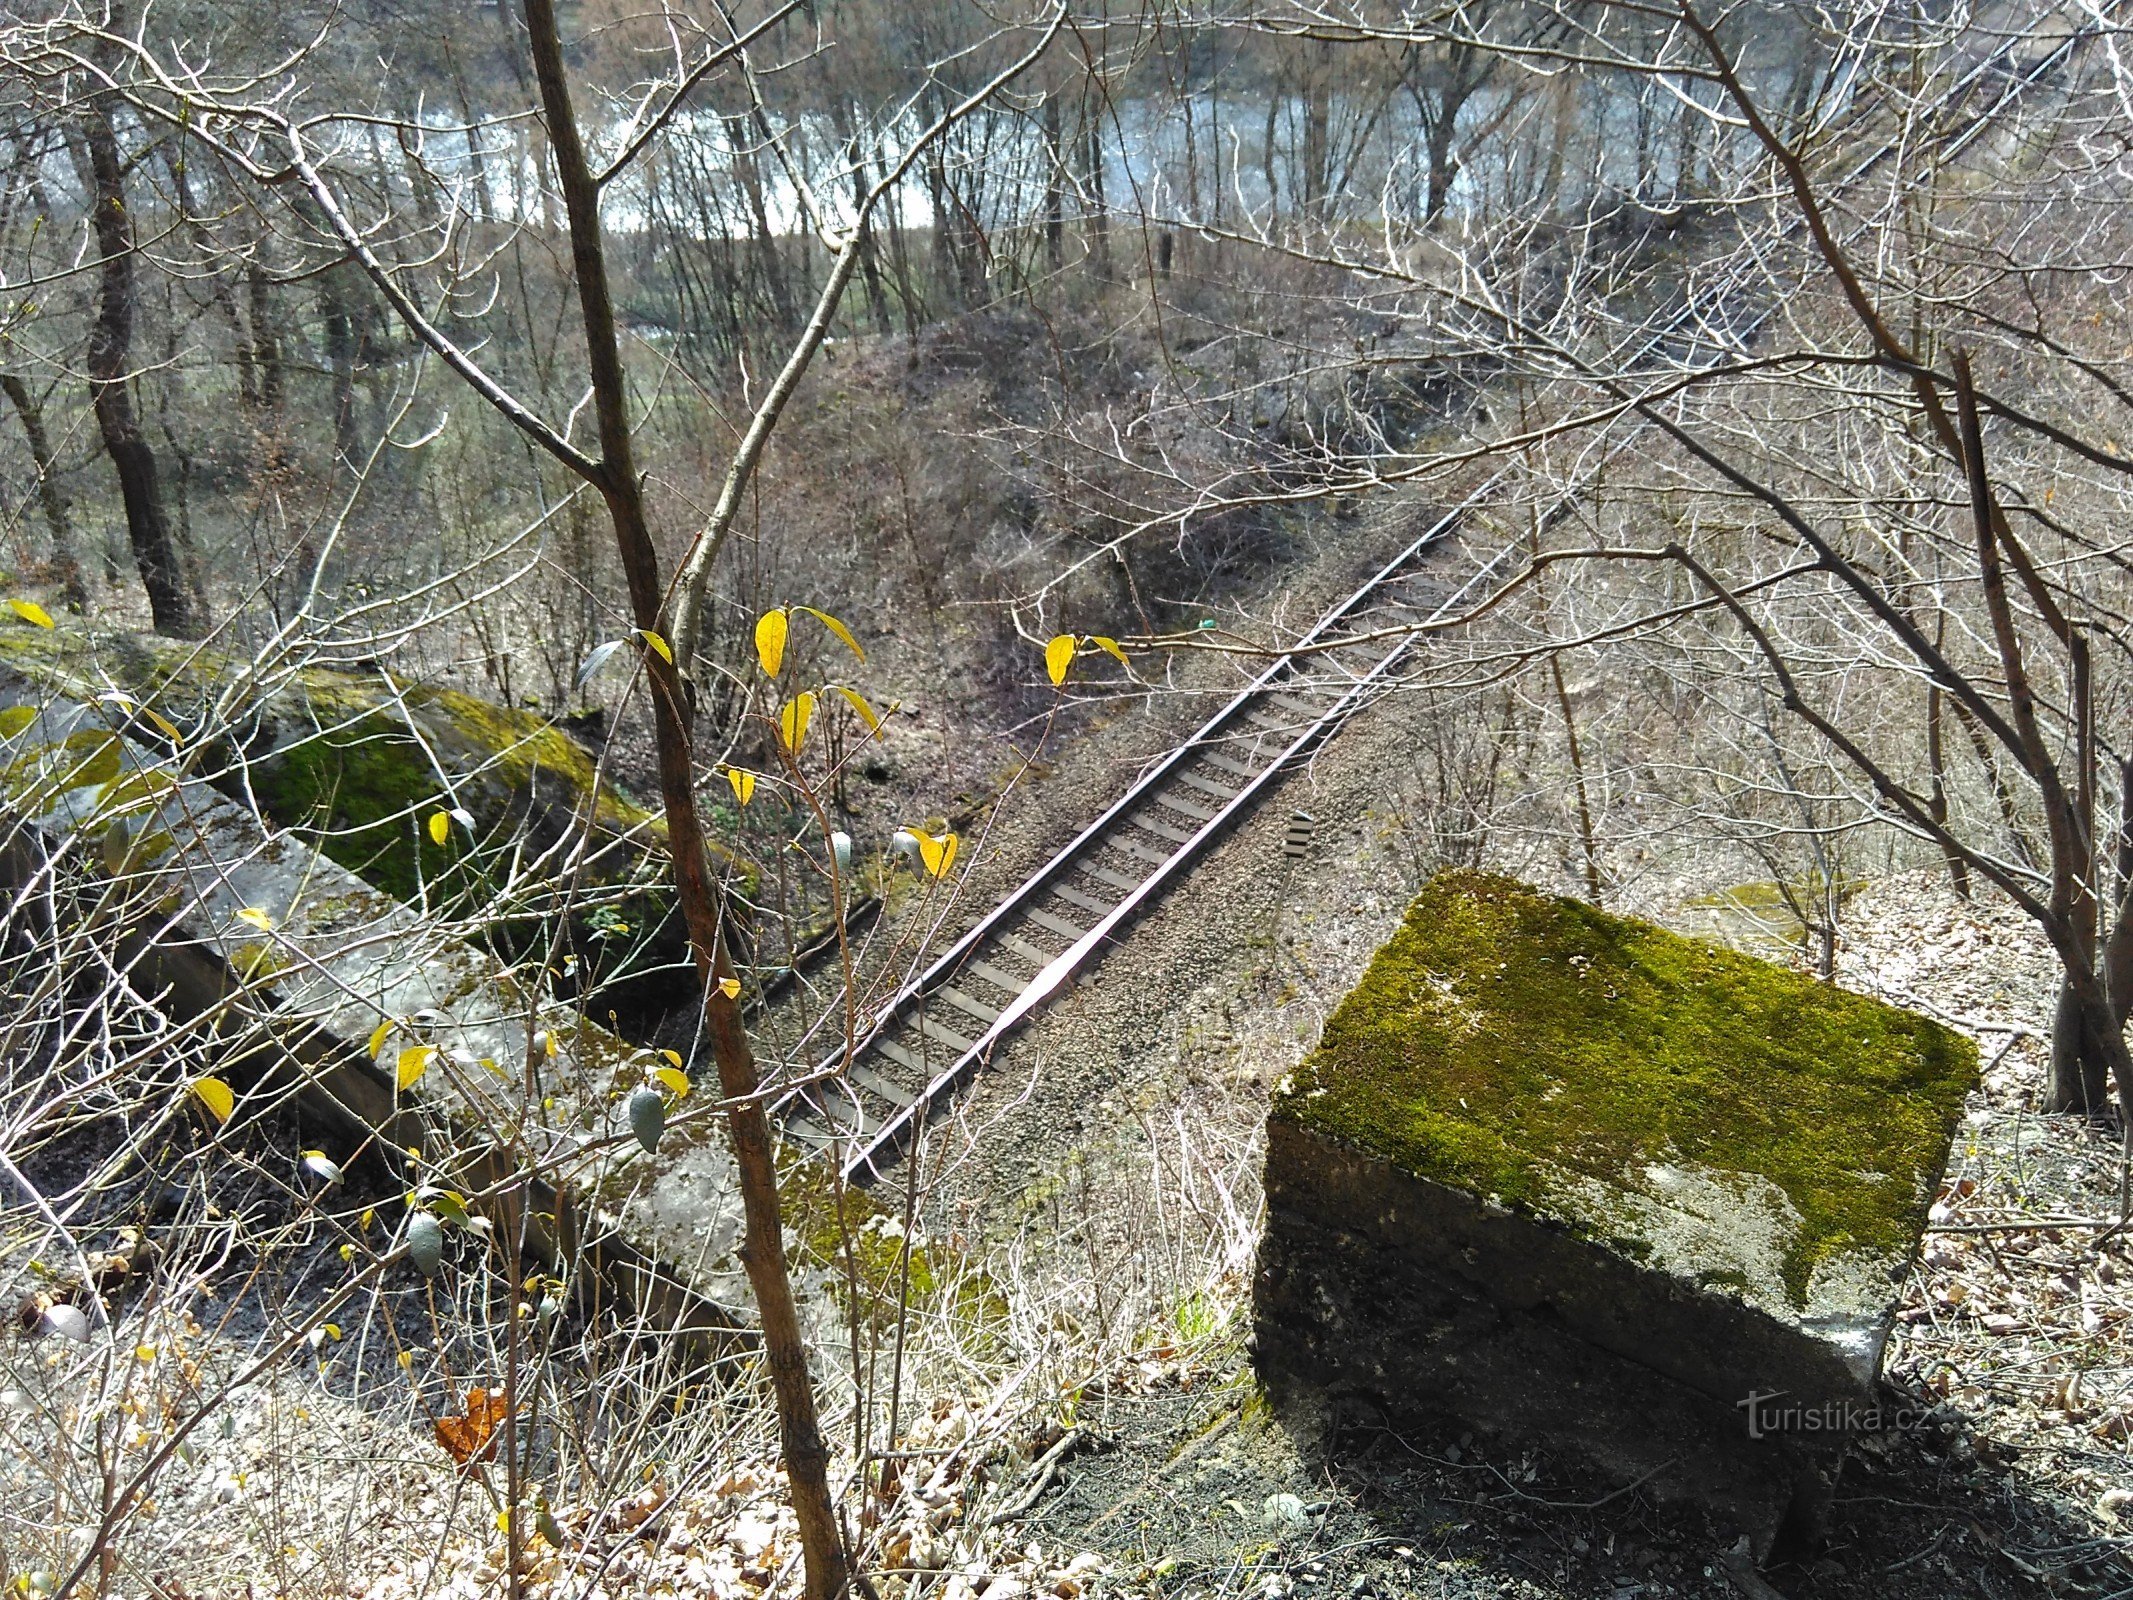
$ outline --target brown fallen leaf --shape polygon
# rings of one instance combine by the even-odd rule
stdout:
[[[461,1467],[493,1458],[498,1444],[497,1430],[511,1408],[503,1391],[475,1386],[465,1392],[465,1415],[441,1417],[435,1421],[437,1440]]]

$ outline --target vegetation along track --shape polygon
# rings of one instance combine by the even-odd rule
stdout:
[[[848,1180],[864,1182],[885,1170],[930,1111],[984,1066],[1009,1034],[1065,986],[1293,768],[1393,679],[1428,623],[1445,617],[1513,559],[1520,545],[1508,542],[1460,576],[1435,556],[1457,548],[1452,537],[1491,505],[1513,477],[1506,469],[1489,477],[1338,604],[1180,745],[1148,767],[1125,793],[865,1020],[847,1050],[842,1044],[778,1104],[784,1128],[801,1145],[838,1160]],[[1754,261],[1741,261],[1659,320],[1626,367],[1664,351],[1679,364],[1714,365],[1753,342],[1773,314],[1766,302],[1729,324],[1736,300],[1758,275]],[[1950,87],[1942,103],[1952,114],[1982,92],[1985,104],[1942,134],[1944,158],[1964,151],[2014,99],[2053,76],[2104,24],[2097,22],[2050,42],[2016,40],[1984,55]],[[1601,473],[1643,430],[1625,430],[1541,515],[1545,525],[1575,510]],[[1842,184],[1855,187],[1901,148],[1907,135],[1899,128],[1871,147],[1846,172]],[[1414,630],[1388,642],[1385,632]]]

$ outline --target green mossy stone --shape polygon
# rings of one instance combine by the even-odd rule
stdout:
[[[231,737],[244,745],[242,763],[223,758],[212,781],[242,803],[257,802],[274,822],[309,833],[328,857],[395,898],[412,899],[422,885],[446,877],[465,849],[466,836],[456,824],[441,846],[426,834],[426,816],[435,809],[465,808],[481,839],[503,838],[526,829],[541,848],[553,844],[589,809],[596,840],[633,838],[641,844],[601,855],[587,881],[627,876],[640,860],[643,843],[663,844],[663,823],[600,776],[592,755],[566,732],[540,717],[446,688],[391,684],[383,675],[308,665],[275,677],[272,699],[254,698],[230,716]],[[182,727],[244,678],[248,664],[231,653],[149,636],[0,624],[0,662],[49,692],[92,700],[109,682]]]
[[[1423,1178],[1561,1226],[1627,1256],[1791,1319],[1887,1298],[1890,1274],[1913,1250],[1978,1060],[1972,1042],[1925,1018],[1764,962],[1486,874],[1453,871],[1433,879],[1325,1028],[1321,1045],[1277,1091],[1273,1117]]]

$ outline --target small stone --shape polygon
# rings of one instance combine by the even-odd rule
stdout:
[[[1267,1497],[1264,1503],[1265,1521],[1292,1529],[1301,1529],[1308,1525],[1309,1519],[1305,1503],[1294,1493],[1278,1492]]]

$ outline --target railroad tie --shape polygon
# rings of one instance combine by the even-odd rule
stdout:
[[[1000,945],[1030,963],[1035,970],[1041,971],[1051,963],[1053,956],[1011,932],[1003,932],[997,936]],[[1048,919],[1043,924],[1056,932],[1067,926],[1056,919]],[[1079,929],[1067,935],[1069,942],[1079,937]],[[1015,986],[1017,993],[1022,985]]]
[[[1101,883],[1125,893],[1130,893],[1139,888],[1139,881],[1125,876],[1095,863],[1083,862],[1078,864],[1079,870]]]
[[[885,1037],[878,1037],[870,1044],[869,1048],[919,1076],[922,1081],[930,1081],[931,1072],[925,1061],[896,1042]]]
[[[1133,858],[1152,866],[1161,866],[1169,859],[1165,854],[1122,834],[1115,834],[1102,841],[1109,847]]]
[[[1197,792],[1225,803],[1235,798],[1237,791],[1226,789],[1213,782],[1184,771],[1172,774],[1178,783]]]
[[[1285,833],[1283,845],[1284,856],[1290,859],[1298,859],[1307,856],[1310,852],[1318,825],[1316,817],[1304,810],[1292,811]]]
[[[1093,897],[1066,885],[1056,883],[1049,886],[1049,890],[1067,903],[1090,913],[1099,919],[1108,913],[1112,908]]]
[[[898,1110],[903,1110],[915,1102],[916,1096],[913,1092],[897,1084],[857,1060],[847,1066],[846,1075],[850,1081],[887,1102]]]
[[[976,1041],[966,1037],[937,1020],[934,1015],[922,1015],[913,1022],[914,1030],[926,1038],[946,1046],[959,1057],[975,1047]]]
[[[1216,751],[1209,749],[1202,749],[1196,752],[1199,760],[1214,768],[1248,780],[1258,775],[1258,769],[1236,761]]]
[[[1144,812],[1136,812],[1125,818],[1128,823],[1157,838],[1179,845],[1187,844],[1193,835],[1150,817]]]
[[[945,1001],[978,1020],[982,1024],[988,1025],[999,1018],[1000,1011],[950,984],[944,983],[932,991],[933,995]]]
[[[981,959],[973,959],[961,969],[963,973],[974,976],[1012,996],[1020,994],[1030,980],[1026,978],[1019,978]]]
[[[881,1129],[884,1120],[868,1110],[862,1096],[847,1092],[828,1096],[822,1110],[823,1123],[830,1138],[847,1137],[869,1138]]]
[[[1164,806],[1194,820],[1205,822],[1213,820],[1216,813],[1194,802],[1184,799],[1171,790],[1157,792],[1155,798]]]

